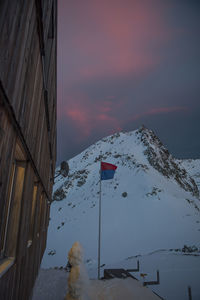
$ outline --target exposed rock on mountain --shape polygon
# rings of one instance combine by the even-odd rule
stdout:
[[[147,253],[161,249],[184,249],[184,245],[190,245],[200,248],[200,210],[199,191],[196,183],[200,183],[200,160],[188,160],[184,161],[175,159],[151,130],[142,127],[138,130],[126,133],[118,133],[102,139],[75,157],[69,160],[69,173],[66,178],[60,171],[60,166],[56,171],[57,176],[55,180],[53,202],[51,206],[51,216],[48,235],[47,248],[43,261],[43,267],[65,266],[67,253],[75,241],[80,241],[85,251],[86,264],[88,269],[95,269],[97,262],[99,198],[99,178],[100,160],[114,164],[118,167],[115,173],[114,179],[102,181],[102,244],[101,259],[102,265],[121,261],[127,257]],[[48,255],[52,250],[55,255]]]
[[[197,186],[193,178],[189,175],[184,167],[180,167],[176,159],[174,159],[167,149],[164,146],[157,136],[150,130],[143,126],[136,132],[139,138],[146,148],[144,153],[147,157],[149,162],[152,166],[166,177],[175,179],[180,186],[185,190],[191,192],[194,196],[199,197],[199,191]]]

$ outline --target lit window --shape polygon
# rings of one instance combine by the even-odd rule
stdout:
[[[28,246],[31,245],[33,239],[34,233],[35,218],[36,208],[36,202],[38,189],[38,185],[36,184],[35,184],[33,189],[32,206],[31,213],[31,217],[29,229],[29,235]]]
[[[15,153],[15,159],[13,163],[10,179],[7,197],[7,201],[6,206],[4,211],[5,215],[4,220],[1,241],[1,258],[15,257],[16,253],[17,243],[18,234],[20,221],[21,205],[23,193],[24,186],[24,182],[26,166],[25,157],[21,148],[17,142]]]
[[[42,192],[40,196],[39,203],[38,213],[37,226],[37,230],[38,236],[41,230],[42,230],[41,225],[42,227],[42,223],[43,211],[42,212],[43,208],[44,194],[44,192]]]
[[[16,252],[17,240],[19,225],[21,206],[21,202],[23,190],[24,183],[25,167],[25,163],[16,161],[15,162],[13,166],[13,174],[11,180],[12,181],[10,185],[8,205],[8,210],[6,223],[4,235],[4,241],[2,251],[3,256],[6,257],[14,257]]]

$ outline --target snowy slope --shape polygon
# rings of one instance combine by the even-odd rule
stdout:
[[[188,174],[194,179],[199,189],[200,189],[200,159],[186,159],[184,160],[179,160],[179,165],[187,170]]]
[[[128,257],[161,249],[182,249],[184,245],[200,247],[200,205],[198,188],[193,178],[200,172],[200,165],[192,173],[194,163],[180,161],[173,158],[152,131],[143,127],[138,130],[127,133],[118,133],[103,139],[90,147],[80,154],[69,161],[69,176],[65,178],[60,174],[56,179],[54,190],[54,201],[51,206],[51,216],[48,233],[47,248],[42,263],[42,267],[66,266],[67,262],[67,253],[75,241],[79,241],[82,245],[85,252],[85,259],[87,268],[93,270],[97,264],[98,230],[99,175],[100,159],[118,166],[113,180],[102,181],[102,210],[101,263],[107,265],[124,260]],[[60,170],[57,169],[57,176]]]

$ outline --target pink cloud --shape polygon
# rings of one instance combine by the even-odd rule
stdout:
[[[101,110],[102,112],[107,113],[111,111],[111,107],[107,106],[108,107],[102,107]]]
[[[164,107],[160,108],[153,108],[146,113],[151,114],[167,113],[181,111],[188,111],[188,108],[186,107]]]
[[[137,120],[145,116],[152,115],[156,115],[166,113],[178,112],[185,111],[185,112],[189,110],[187,107],[162,107],[160,108],[153,108],[145,112],[139,114],[135,114],[131,119],[133,121]]]
[[[112,122],[116,120],[116,119],[106,114],[100,114],[98,115],[97,116],[97,120],[104,121],[111,121]]]
[[[127,2],[127,5],[124,1],[106,0],[100,1],[85,1],[83,6],[80,2],[77,6],[76,0],[70,4],[69,15],[65,15],[60,22],[66,35],[66,43],[63,42],[63,36],[61,36],[62,52],[58,57],[59,62],[63,58],[66,68],[70,71],[67,78],[69,86],[72,81],[87,80],[96,78],[122,76],[132,73],[138,75],[144,72],[148,72],[157,66],[160,62],[161,58],[156,50],[151,47],[152,43],[158,47],[165,44],[169,38],[171,31],[164,22],[163,14],[166,7],[160,4],[158,9],[147,1],[142,1],[136,0]],[[70,29],[65,30],[68,18],[70,22]]]
[[[91,131],[90,125],[88,121],[88,114],[87,112],[82,110],[83,109],[75,108],[73,109],[67,109],[66,112],[66,116],[70,118],[72,121],[74,123],[78,125],[78,128],[79,126],[81,130],[80,130],[84,135],[85,136],[89,136]]]
[[[93,132],[100,129],[105,130],[106,134],[109,134],[113,132],[120,131],[121,129],[120,122],[117,117],[113,116],[112,113],[114,109],[112,103],[108,100],[103,101],[95,103],[85,95],[84,96],[79,94],[76,99],[72,96],[68,98],[67,106],[63,104],[62,109],[59,109],[58,113],[60,121],[66,118],[71,125],[73,129],[75,128],[79,134],[75,137],[79,142],[92,135]]]
[[[99,128],[107,134],[107,128],[111,131],[116,131],[121,130],[122,121],[128,112],[126,111],[129,106],[125,95],[123,101],[116,100],[113,89],[108,90],[108,96],[95,102],[86,95],[88,87],[94,80],[100,84],[103,77],[104,80],[117,77],[119,78],[131,75],[140,76],[154,70],[159,64],[163,58],[158,54],[159,47],[164,46],[172,35],[171,29],[166,25],[163,17],[165,13],[166,4],[159,4],[159,10],[155,0],[154,5],[147,0],[142,1],[138,0],[124,2],[123,0],[88,0],[84,1],[72,1],[68,5],[64,0],[63,2],[66,7],[65,14],[60,13],[59,24],[58,28],[60,33],[59,37],[58,58],[58,66],[59,70],[58,83],[58,97],[60,101],[58,108],[58,119],[67,118],[72,126],[80,133],[76,139],[83,139],[88,137]],[[153,115],[184,110],[184,108],[178,107],[174,107],[166,108],[154,108],[142,113],[135,114],[131,120],[136,120],[141,118],[146,115]]]

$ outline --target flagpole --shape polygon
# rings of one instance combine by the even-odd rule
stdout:
[[[99,230],[98,245],[98,279],[100,279],[100,256],[101,240],[101,158],[100,160],[100,183],[99,198]]]

